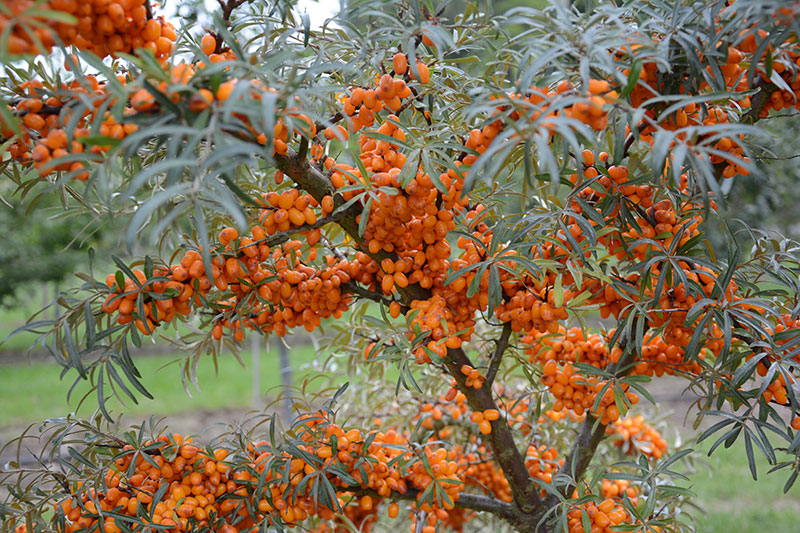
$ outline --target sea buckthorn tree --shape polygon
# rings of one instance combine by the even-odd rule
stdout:
[[[2,475],[7,497],[1,516],[4,531],[260,531],[300,528],[323,532],[411,527],[411,531],[692,532],[691,493],[680,483],[689,448],[673,448],[642,415],[652,381],[667,375],[681,378],[694,395],[712,449],[741,440],[755,477],[755,454],[763,454],[790,488],[800,471],[798,244],[764,229],[728,223],[723,246],[711,246],[703,234],[738,177],[753,173],[769,176],[770,144],[794,141],[765,134],[763,119],[790,120],[800,106],[799,3],[763,0],[604,3],[579,10],[558,4],[494,14],[491,4],[468,4],[450,20],[436,0],[350,1],[338,18],[317,29],[282,2],[219,0],[219,9],[195,25],[164,15],[146,0],[25,0],[0,5],[3,70],[0,111],[4,178],[17,186],[11,201],[54,195],[69,214],[126,222],[119,246],[143,252],[138,260],[102,259],[56,302],[62,314],[55,320],[33,319],[26,327],[77,382],[88,380],[96,391],[99,411],[91,421],[71,416],[47,422],[12,444],[23,451],[35,437],[42,448],[39,467],[9,466]],[[237,350],[248,335],[284,336],[302,328],[315,334],[335,388],[297,395],[290,421],[265,412],[209,442],[170,433],[156,423],[117,428],[104,400],[113,395],[132,401],[147,395],[136,366],[137,348],[155,336],[184,348],[183,382],[193,379],[195,366]]]

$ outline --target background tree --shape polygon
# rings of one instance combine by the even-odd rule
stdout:
[[[42,200],[43,204],[35,208],[36,217],[27,215],[28,205],[6,205],[0,212],[0,227],[6,237],[5,244],[0,251],[0,302],[7,307],[22,299],[38,298],[43,291],[45,302],[53,299],[53,291],[48,289],[50,284],[59,284],[74,273],[75,269],[86,262],[86,252],[79,247],[82,241],[94,244],[98,242],[97,233],[82,235],[86,219],[72,217],[64,219],[61,210],[48,194]],[[27,287],[21,295],[20,287]],[[37,299],[37,304],[43,299]]]
[[[723,258],[705,238],[701,224],[716,221],[730,180],[768,171],[768,132],[756,123],[799,104],[797,7],[763,1],[609,4],[580,11],[559,5],[493,15],[472,4],[451,19],[433,2],[352,2],[339,24],[314,31],[281,3],[223,1],[212,32],[175,27],[139,0],[85,4],[56,0],[4,5],[3,41],[9,60],[2,112],[7,164],[25,189],[50,187],[64,194],[71,209],[126,221],[125,246],[150,243],[154,251],[131,265],[115,257],[117,272],[79,274],[85,284],[61,299],[62,317],[32,323],[62,366],[94,384],[100,411],[92,422],[70,417],[41,426],[51,463],[5,474],[10,499],[3,509],[5,524],[27,530],[248,531],[290,527],[369,529],[385,502],[389,518],[397,518],[403,501],[414,530],[510,528],[522,531],[691,531],[689,491],[674,484],[689,448],[668,455],[665,440],[634,411],[654,377],[680,375],[700,396],[701,417],[715,419],[699,439],[716,438],[712,450],[741,438],[754,476],[756,450],[793,484],[800,468],[796,386],[798,349],[797,244],[761,229],[729,230]],[[277,419],[268,413],[205,447],[151,424],[118,434],[104,399],[145,395],[130,348],[181,320],[195,327],[180,338],[187,353],[183,377],[190,380],[201,357],[239,348],[245,336],[326,327],[333,360],[346,359],[353,386],[295,399],[296,416],[279,432]],[[55,47],[65,52],[66,68],[41,55]]]

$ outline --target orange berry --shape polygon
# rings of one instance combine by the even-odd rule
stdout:
[[[209,55],[215,52],[217,46],[217,42],[214,36],[209,34],[205,34],[202,38],[201,43],[202,50],[204,54]]]
[[[407,58],[405,54],[399,52],[394,55],[393,60],[393,68],[395,73],[402,76],[406,74],[408,67]]]

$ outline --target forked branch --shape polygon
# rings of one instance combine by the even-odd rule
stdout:
[[[500,418],[491,422],[492,432],[484,437],[489,443],[496,459],[509,482],[513,498],[512,510],[513,523],[518,526],[531,528],[533,517],[540,512],[543,502],[525,464],[524,458],[517,447],[509,425],[505,419]],[[345,201],[335,190],[331,182],[325,174],[294,153],[276,156],[276,167],[319,201],[326,195],[332,195],[336,206],[342,205]],[[448,349],[444,362],[445,369],[456,381],[458,389],[464,394],[473,411],[483,411],[498,408],[492,393],[491,384],[485,381],[481,389],[466,385],[466,377],[461,371],[462,365],[475,366],[462,349]],[[362,241],[355,218],[361,213],[361,205],[357,201],[347,208],[347,215],[336,221],[358,244]],[[430,298],[430,292],[416,284],[397,289],[406,305],[413,300],[422,300]],[[498,366],[511,332],[509,325],[507,335],[505,330],[495,351],[494,364]],[[365,247],[360,248],[378,262],[385,258],[396,260],[395,254],[382,251],[372,255]]]

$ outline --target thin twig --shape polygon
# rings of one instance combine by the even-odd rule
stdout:
[[[424,529],[427,517],[427,513],[423,510],[419,510],[416,515],[416,517],[414,533],[422,533],[423,529]]]
[[[222,18],[227,22],[229,21],[232,14],[234,10],[249,0],[229,0],[226,2],[223,0],[217,0],[222,9]]]
[[[48,467],[41,459],[37,454],[28,449],[28,451],[36,460],[42,467],[42,469],[55,479],[64,490],[68,492],[70,491],[69,485],[63,475],[52,471]]]
[[[465,493],[461,492],[454,504],[456,508],[463,508],[472,510],[489,512],[501,517],[510,519],[513,517],[511,504],[505,502],[494,497]],[[421,491],[409,487],[404,494],[394,491],[386,499],[409,500],[417,501]],[[344,487],[342,491],[351,492],[361,495],[379,496],[377,492],[371,489],[365,489],[350,487]]]

